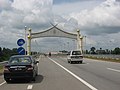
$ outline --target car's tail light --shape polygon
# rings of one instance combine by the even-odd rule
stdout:
[[[27,70],[30,71],[34,69],[33,66],[28,66]]]
[[[83,56],[80,56],[80,58],[83,58]]]
[[[10,72],[9,69],[9,67],[5,66],[4,68],[4,72]]]
[[[71,56],[71,58],[77,58],[75,59],[83,58],[83,56]]]
[[[71,56],[71,58],[75,58],[75,56]]]

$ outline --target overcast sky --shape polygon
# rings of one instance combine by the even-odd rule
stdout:
[[[89,49],[92,45],[99,49],[100,48],[109,48],[120,47],[120,0],[0,0],[0,47],[14,48],[18,48],[17,44],[16,43],[19,38],[24,38],[24,27],[27,26],[28,28],[32,28],[33,33],[34,32],[38,32],[42,30],[46,30],[51,27],[50,23],[57,24],[59,28],[69,32],[75,32],[77,28],[79,28],[83,36],[86,36],[86,40],[84,40],[85,48]],[[69,48],[73,49],[77,46],[73,44],[75,43],[75,41],[70,39],[60,38],[41,38],[33,40],[32,41],[32,50],[44,50],[48,51],[51,50],[69,49]]]

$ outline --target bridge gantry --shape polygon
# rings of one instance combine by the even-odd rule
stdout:
[[[28,38],[27,45],[27,55],[31,55],[31,40],[36,38],[49,37],[60,37],[69,38],[77,40],[77,50],[80,50],[83,54],[83,37],[80,33],[80,31],[78,28],[76,34],[74,33],[70,33],[62,30],[55,26],[53,26],[53,27],[47,30],[35,33],[32,33],[32,29],[29,29],[28,32],[27,40]]]

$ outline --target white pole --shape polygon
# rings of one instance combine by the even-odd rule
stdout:
[[[28,32],[28,38],[27,51],[27,55],[31,55],[31,29],[29,29]]]
[[[26,34],[27,26],[25,26],[25,54],[26,56],[27,45],[27,41]]]
[[[77,33],[77,50],[81,50],[80,45],[80,30],[78,28]]]
[[[81,36],[80,39],[80,47],[82,54],[83,52],[83,36]]]

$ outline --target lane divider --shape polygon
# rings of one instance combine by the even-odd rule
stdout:
[[[58,63],[52,59],[48,57],[50,60],[59,66],[70,74],[74,77],[80,81],[92,90],[99,90],[97,89],[88,83],[84,80],[79,77],[69,70]]]
[[[28,85],[27,89],[30,90],[33,88],[33,85]]]
[[[111,68],[107,68],[107,69],[112,71],[119,72],[120,74],[120,70],[113,69]]]

